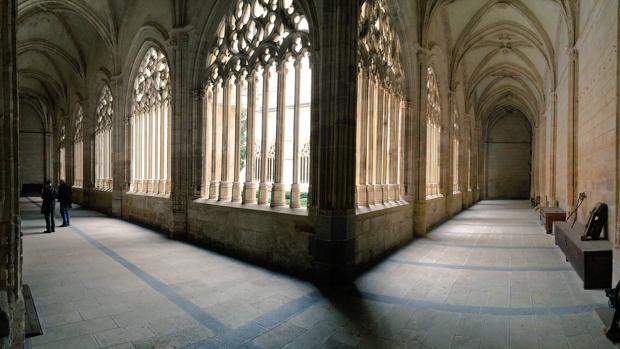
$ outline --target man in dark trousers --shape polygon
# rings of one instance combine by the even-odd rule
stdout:
[[[41,213],[44,215],[46,223],[46,231],[43,233],[50,233],[55,231],[54,212],[55,204],[57,193],[56,188],[51,184],[50,180],[45,180],[44,186],[41,197],[42,197],[43,201],[41,208]]]
[[[71,209],[72,199],[72,192],[71,187],[64,182],[64,180],[60,180],[58,190],[58,201],[60,204],[60,213],[63,220],[61,227],[66,227],[70,225],[70,215],[69,210]]]

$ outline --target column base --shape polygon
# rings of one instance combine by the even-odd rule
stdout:
[[[264,183],[264,182],[259,184],[259,193],[258,204],[261,205],[268,204],[269,193],[271,185],[268,183]]]
[[[214,200],[218,199],[219,189],[219,182],[215,181],[213,181],[210,183],[209,190],[209,199]]]
[[[382,186],[379,184],[375,184],[374,186],[373,184],[374,198],[374,205],[383,203],[383,197]]]
[[[298,184],[292,184],[291,187],[291,198],[290,207],[293,208],[299,208],[301,207],[300,200],[300,185]]]
[[[375,194],[374,187],[372,184],[368,184],[367,186],[366,184],[367,201],[367,205],[370,206],[374,205],[375,203]]]
[[[232,186],[232,202],[241,202],[242,200],[242,195],[243,183],[239,182],[234,182]]]
[[[232,189],[233,183],[228,181],[223,181],[221,182],[220,183],[220,190],[219,201],[231,201],[232,197]]]
[[[258,184],[254,182],[246,182],[244,186],[243,199],[243,204],[256,204],[257,202],[256,194],[257,192]]]
[[[271,203],[271,207],[281,207],[286,206],[285,191],[285,185],[281,183],[275,183],[272,190],[271,195],[272,196]]]
[[[389,189],[390,189],[388,184],[382,184],[381,187],[382,194],[382,198],[383,204],[385,204],[391,201],[390,196]]]
[[[366,185],[358,185],[356,186],[357,198],[357,206],[367,206],[368,204],[368,198],[367,194]]]

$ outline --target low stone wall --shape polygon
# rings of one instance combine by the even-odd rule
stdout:
[[[442,196],[438,196],[426,200],[425,209],[425,216],[426,228],[432,227],[443,221],[448,218],[446,210],[446,197]]]
[[[112,206],[112,192],[106,191],[93,190],[90,193],[88,205],[89,208],[93,209],[106,214],[111,214]]]
[[[369,265],[389,252],[404,245],[413,239],[413,205],[403,202],[396,206],[384,209],[358,213],[356,217],[356,228],[355,257],[354,262],[356,266]]]
[[[140,223],[159,229],[166,231],[171,231],[173,227],[171,202],[170,198],[150,195],[126,193],[123,195],[122,208],[122,217],[123,219]]]
[[[309,248],[313,233],[313,227],[305,210],[257,208],[242,207],[238,204],[222,204],[200,199],[190,204],[188,208],[188,238],[203,243],[207,246],[222,250],[253,261],[278,267],[299,273],[310,273],[313,269],[313,259],[310,255]],[[297,213],[290,214],[284,211]]]
[[[463,193],[459,192],[455,193],[454,193],[448,197],[448,208],[447,206],[449,216],[453,216],[463,210],[463,204],[464,200]]]

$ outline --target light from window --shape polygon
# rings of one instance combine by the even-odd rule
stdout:
[[[430,65],[427,70],[427,104],[426,108],[427,118],[427,140],[426,173],[426,196],[438,195],[440,192],[440,155],[441,133],[441,111],[439,94],[436,76],[433,69]]]
[[[112,190],[112,136],[113,98],[110,90],[108,86],[104,85],[100,92],[96,113],[95,142],[95,188],[101,190]]]
[[[74,179],[73,183],[75,187],[82,187],[84,183],[83,172],[84,165],[83,162],[83,135],[84,131],[83,126],[83,110],[82,106],[78,106],[76,113],[74,125]]]

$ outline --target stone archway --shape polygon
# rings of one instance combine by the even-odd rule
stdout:
[[[486,159],[485,164],[485,199],[528,199],[530,195],[531,181],[532,155],[532,128],[526,117],[520,111],[503,111],[494,118],[489,124],[485,141]]]

